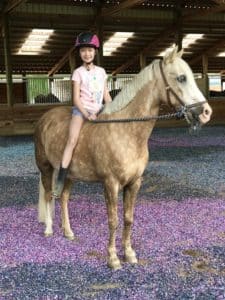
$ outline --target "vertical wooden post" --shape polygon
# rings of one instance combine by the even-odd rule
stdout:
[[[142,53],[140,53],[140,68],[142,69],[146,67],[146,55],[145,55]]]
[[[178,50],[181,50],[182,48],[183,33],[183,29],[182,26],[183,28],[182,11],[182,6],[181,8],[182,3],[180,3],[181,2],[183,1],[180,1],[179,4],[177,5],[176,14],[176,24],[177,28],[176,37],[176,45],[178,46]]]
[[[23,103],[27,103],[27,90],[26,92],[27,87],[26,74],[24,71],[22,74],[22,79],[23,93]]]
[[[183,35],[181,27],[180,29],[178,29],[177,35],[177,39],[176,43],[178,47],[178,51],[180,51],[182,49],[182,45]]]
[[[115,75],[112,80],[112,89],[115,90],[116,88],[116,78],[117,80],[116,76],[117,75]]]
[[[208,55],[204,54],[202,57],[202,75],[204,82],[204,87],[205,93],[204,93],[207,98],[209,97],[209,88],[208,71]]]
[[[101,66],[103,66],[104,63],[103,58],[103,19],[101,15],[102,13],[102,0],[98,0],[100,1],[97,1],[96,10],[96,14],[94,24],[94,28],[97,30],[95,30],[100,42],[100,46],[97,53],[97,64]]]
[[[69,56],[69,62],[71,74],[72,77],[73,72],[76,67],[76,62],[75,51],[72,51]],[[71,79],[71,86],[70,84],[71,90],[71,105],[73,105],[73,94],[74,96],[73,89],[73,82]]]
[[[97,64],[101,66],[103,66],[104,63],[103,58],[103,29],[102,20],[103,19],[99,18],[97,24],[97,34],[100,42],[100,46],[97,53]]]
[[[3,25],[2,28],[2,32],[4,48],[5,67],[6,71],[7,85],[7,102],[9,107],[12,107],[13,105],[13,88],[12,75],[11,56],[10,46],[9,35],[9,22],[8,13],[7,15],[6,13],[2,15],[2,21]]]
[[[72,74],[74,70],[76,67],[76,60],[74,51],[72,51],[69,55],[69,62],[71,74]]]
[[[203,76],[207,75],[208,73],[208,57],[205,53],[202,57],[202,68]]]

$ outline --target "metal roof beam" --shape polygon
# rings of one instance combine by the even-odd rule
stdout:
[[[57,4],[53,5],[46,3],[41,2],[39,3],[31,3],[29,2],[24,5],[20,5],[20,6],[16,8],[14,12],[18,15],[19,14],[24,13],[27,15],[34,14],[32,15],[38,14],[44,16],[57,15],[64,16],[68,15],[79,16],[94,16],[96,10],[92,7],[85,7],[73,5],[65,5],[61,4],[59,5]],[[22,1],[26,1],[24,0],[19,0]]]
[[[213,7],[212,7],[208,10],[201,10],[197,15],[196,13],[196,17],[202,17],[202,16],[210,14],[215,13],[223,12],[225,9],[225,2],[222,0],[223,1],[215,0],[217,1],[212,0],[215,2],[217,2],[218,5],[216,5]],[[190,15],[189,15],[191,18],[192,20],[191,13]]]
[[[56,18],[56,21],[59,22],[58,15],[66,17],[66,23],[73,20],[74,16],[81,18],[93,19],[91,24],[94,24],[93,20],[97,17],[104,17],[104,10],[109,10],[109,8],[105,9],[101,9],[101,11],[96,14],[96,8],[90,7],[83,7],[60,5],[52,5],[41,3],[40,4],[34,3],[25,3],[27,4],[18,6],[13,12],[14,18],[18,18],[22,17],[32,21],[34,17],[41,17],[41,21],[47,20],[52,17]],[[158,9],[157,8],[152,10],[144,9],[132,8],[134,9],[127,8],[125,14],[122,8],[114,15],[114,13],[110,13],[111,18],[105,18],[104,23],[105,25],[111,20],[114,24],[119,17],[122,21],[138,22],[146,22],[146,24],[154,26],[154,22],[158,22],[157,24],[163,23],[166,21],[171,23],[174,19],[174,11],[171,9],[166,10]],[[189,17],[192,21],[194,18],[198,20],[199,17],[203,17],[202,20],[207,21],[204,17],[209,14],[221,12],[221,11],[225,10],[225,4],[220,5],[215,5],[209,9],[201,10],[197,10],[193,18],[193,14],[184,15],[185,21],[188,21]],[[222,14],[217,16],[218,20],[224,21],[224,15]],[[129,0],[130,1],[125,1],[115,7],[117,8],[121,5],[126,2],[133,2]],[[185,12],[189,12],[190,11],[183,8],[182,11]],[[114,11],[111,7],[109,12]],[[210,18],[208,21],[210,22]]]
[[[11,0],[10,2],[9,0],[5,8],[4,9],[4,13],[9,13],[13,10],[19,5],[23,2],[27,1],[25,0]]]
[[[121,11],[121,10],[129,8],[133,6],[142,4],[145,0],[127,0],[117,5],[113,6],[115,7],[106,8],[102,10],[101,16],[105,17],[108,16],[113,15]]]

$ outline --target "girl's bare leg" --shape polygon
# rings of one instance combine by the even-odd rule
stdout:
[[[68,140],[63,154],[61,166],[64,168],[68,168],[69,165],[72,158],[73,151],[76,146],[80,132],[81,129],[84,122],[84,120],[82,116],[78,115],[73,115],[70,123],[69,134]]]
[[[68,167],[72,158],[73,152],[75,147],[76,147],[80,132],[81,129],[84,122],[84,120],[82,116],[78,115],[72,115],[72,118],[70,124],[69,131],[69,135],[66,146],[65,147],[62,159],[62,161],[58,175],[55,185],[54,192],[53,191],[54,196],[58,197],[61,195],[64,185],[67,174]]]

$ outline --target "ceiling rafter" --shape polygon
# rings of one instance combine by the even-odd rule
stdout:
[[[70,48],[66,53],[54,66],[48,73],[48,76],[51,76],[60,70],[65,64],[68,60],[69,56],[71,55],[74,50],[74,46]]]
[[[176,32],[178,28],[176,18],[176,7],[165,7],[165,3],[172,2],[169,0],[159,0],[156,5],[141,5],[119,11],[119,12],[108,17],[102,17],[100,12],[96,15],[96,4],[92,3],[87,5],[86,1],[79,1],[78,5],[74,4],[69,6],[69,0],[44,0],[29,0],[26,5],[18,5],[10,14],[11,33],[10,36],[14,72],[43,72],[48,73],[54,65],[58,69],[57,73],[70,73],[68,59],[65,59],[65,53],[69,57],[70,49],[74,50],[72,46],[74,37],[78,33],[89,29],[95,32],[104,23],[104,34],[101,39],[106,42],[116,31],[135,32],[135,35],[122,46],[117,49],[112,56],[105,56],[103,65],[109,73],[113,72],[117,67],[128,61],[128,65],[120,72],[135,73],[139,71],[139,54],[135,57],[140,51],[145,49],[146,53],[147,63],[150,63],[153,59],[158,58],[158,54],[162,49],[166,49],[176,38]],[[225,17],[224,1],[205,0],[203,4],[196,5],[196,0],[190,1],[190,8],[188,5],[189,0],[185,0],[182,11],[185,21],[182,27],[183,35],[191,33],[200,33],[205,34],[203,38],[186,50],[185,55],[187,61],[199,56],[199,60],[191,66],[197,72],[201,72],[202,68],[202,61],[201,56],[218,41],[223,38],[225,31]],[[48,40],[44,48],[52,51],[39,56],[17,56],[17,50],[28,34],[30,29],[37,27],[42,28],[47,28],[56,30],[52,40]],[[225,62],[225,57],[221,56],[216,56],[213,52],[207,56],[210,56],[209,72],[220,72]],[[4,71],[3,57],[4,53],[2,44],[0,40],[0,69]],[[3,10],[9,1],[7,0],[0,0],[0,9],[3,15]],[[117,1],[107,1],[111,4],[105,4],[104,8],[113,8]],[[172,31],[166,32],[165,38],[160,34],[170,28],[173,24],[177,26]],[[64,16],[59,24],[58,18],[58,14]],[[160,36],[159,42],[152,45],[153,40],[157,39]],[[218,53],[224,50],[222,46],[216,50]],[[106,1],[96,0],[95,3],[106,3]],[[129,57],[135,61],[130,65]],[[127,0],[121,0],[118,3],[124,2]],[[145,48],[149,45],[151,45],[150,49]],[[58,64],[60,58],[61,68]],[[48,8],[45,10],[45,3]],[[0,21],[2,16],[0,12]],[[219,11],[223,13],[216,13]]]
[[[53,67],[48,73],[49,77],[50,76],[57,72],[66,64],[69,59],[70,55],[75,51],[75,47],[73,45],[63,56]],[[96,31],[99,23],[100,17],[101,19],[101,13],[102,9],[101,2],[96,8],[96,12],[93,23],[92,28],[89,28],[90,31]]]
[[[133,6],[142,4],[145,0],[126,0],[118,5],[112,6],[114,7],[106,8],[102,9],[101,17],[102,16],[104,17],[109,16],[115,14],[121,11],[121,10],[133,7]]]
[[[213,0],[213,2],[215,2],[217,4],[222,5],[220,4],[225,5],[225,0]]]
[[[192,65],[199,61],[200,60],[201,60],[203,55],[205,55],[209,56],[213,54],[215,54],[216,50],[217,50],[221,47],[225,46],[225,39],[220,39],[216,41],[213,46],[207,49],[201,53],[196,56],[196,55],[192,58],[189,60],[189,64]]]
[[[112,75],[115,75],[121,72],[134,63],[138,60],[141,54],[145,54],[144,55],[152,48],[152,45],[156,46],[159,43],[165,38],[173,32],[176,28],[175,26],[171,26],[170,28],[165,30],[162,32],[151,42],[142,50],[135,55],[130,59],[128,60],[123,64],[112,72]]]
[[[114,70],[113,69],[112,75],[115,75],[124,70],[131,65],[138,59],[141,54],[146,54],[152,47],[153,44],[154,46],[158,43],[163,41],[167,36],[175,31],[173,30],[177,30],[175,26],[173,25],[170,26],[170,27],[165,30],[164,30],[154,39],[142,50],[135,54],[135,55],[120,66]],[[197,17],[210,14],[215,12],[215,10],[213,7],[212,9],[195,14],[191,14],[183,16],[182,21],[184,23],[196,18]],[[219,11],[221,11],[225,8],[224,7],[220,7],[219,9],[221,9]],[[217,8],[216,12],[218,12],[218,8]]]
[[[135,5],[143,3],[146,0],[127,0],[117,5],[115,5],[115,6],[111,8],[103,9],[99,6],[97,7],[97,11],[93,24],[93,28],[90,29],[91,31],[96,29],[99,19],[100,19],[103,17],[109,16],[115,14],[123,9],[129,8]],[[70,55],[73,51],[74,50],[74,46],[70,48],[65,54],[55,65],[49,72],[49,76],[52,75],[58,71],[62,67],[63,67],[68,60]]]
[[[5,8],[4,9],[4,13],[9,13],[19,5],[23,2],[27,1],[25,0],[12,0],[8,1],[8,2]]]

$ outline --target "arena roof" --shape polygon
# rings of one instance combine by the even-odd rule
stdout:
[[[11,63],[14,74],[47,73],[52,74],[56,72],[63,73],[70,73],[69,59],[74,50],[74,43],[77,33],[88,30],[97,31],[100,35],[105,46],[103,64],[108,73],[137,73],[140,69],[140,55],[145,56],[148,64],[150,62],[183,36],[183,45],[186,45],[184,57],[191,65],[195,72],[202,72],[202,57],[208,57],[208,72],[222,72],[225,68],[225,46],[225,0],[206,0],[202,1],[188,0],[181,1],[167,0],[144,0],[116,1],[110,0],[104,1],[98,0],[12,0],[8,1],[4,0],[0,4],[1,17],[0,22],[1,29],[5,28],[5,20],[9,20],[9,35],[11,54]],[[38,55],[27,55],[20,51],[23,44],[34,29],[47,29],[52,31],[37,54]],[[116,50],[106,51],[107,41],[109,50],[112,46],[112,41],[109,45],[110,38],[118,32],[129,32],[131,36],[120,45],[118,36],[114,42],[117,46]],[[3,41],[4,29],[0,41],[0,73],[5,73],[4,56],[4,45]],[[34,41],[29,49],[34,52],[36,46]]]

